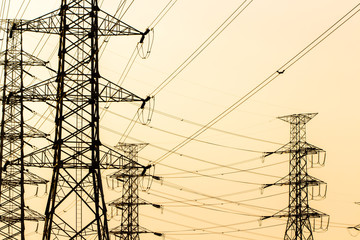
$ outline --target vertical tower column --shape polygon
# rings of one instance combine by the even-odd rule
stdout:
[[[24,159],[24,138],[29,137],[45,137],[46,135],[24,123],[23,83],[23,70],[24,66],[45,66],[46,63],[24,52],[22,48],[22,36],[21,32],[11,32],[12,25],[22,22],[19,20],[2,20],[0,24],[6,24],[6,48],[5,52],[0,53],[1,58],[0,65],[4,65],[4,79],[2,93],[2,114],[0,136],[0,200],[0,235],[6,239],[25,239],[25,221],[39,221],[45,219],[42,215],[25,207],[25,202],[24,198],[25,190],[24,188],[25,184],[45,184],[47,181],[29,172],[25,171],[23,159]],[[11,164],[13,160],[17,160],[18,164]]]
[[[325,158],[325,152],[321,149],[310,144],[306,140],[306,125],[311,119],[317,115],[316,113],[307,113],[303,114],[295,114],[278,118],[284,121],[290,123],[290,142],[281,148],[274,152],[266,153],[265,156],[273,154],[289,154],[289,174],[275,183],[264,185],[264,188],[275,185],[281,186],[288,185],[289,189],[289,202],[287,208],[271,216],[262,217],[265,219],[271,217],[279,217],[277,218],[287,217],[287,223],[285,231],[284,240],[314,240],[313,231],[316,228],[315,221],[312,225],[311,220],[319,219],[321,220],[328,215],[314,209],[309,206],[309,199],[318,197],[322,194],[326,195],[326,186],[325,191],[321,192],[321,186],[326,185],[326,183],[309,175],[308,172],[308,164],[311,163],[311,166],[318,164],[323,165],[324,161],[320,160],[321,156]],[[326,230],[328,223],[319,225]],[[313,190],[317,187],[317,191]],[[314,156],[317,156],[314,161]]]
[[[24,156],[24,141],[23,137],[24,131],[23,125],[24,123],[22,95],[18,100],[10,96],[19,91],[23,88],[23,82],[22,35],[17,33],[10,38],[7,33],[4,67],[3,97],[2,108],[1,136],[0,145],[1,179],[1,192],[0,209],[1,223],[5,225],[0,230],[11,239],[17,239],[20,234],[21,239],[25,239],[24,233],[20,230],[25,229],[24,222],[24,181],[24,165],[7,167],[5,162],[20,158],[21,160]],[[8,21],[8,29],[13,25]]]
[[[135,162],[130,162],[124,166],[124,170],[116,177],[123,180],[122,194],[121,201],[117,203],[122,209],[120,231],[115,235],[116,239],[129,240],[140,240],[139,233],[139,178],[142,171],[138,166],[133,163],[137,162],[138,152],[147,145],[141,144],[122,144],[117,146],[120,149],[124,152],[126,156],[133,160]]]
[[[163,235],[160,233],[150,231],[139,225],[139,205],[151,205],[159,209],[161,205],[153,204],[144,200],[139,197],[139,189],[140,179],[144,177],[155,177],[147,174],[147,170],[151,168],[151,165],[145,167],[138,164],[138,152],[144,148],[148,144],[134,144],[120,143],[115,147],[124,152],[128,158],[134,160],[123,165],[123,169],[111,175],[111,178],[115,178],[123,183],[122,188],[122,197],[113,201],[109,205],[121,210],[121,225],[111,230],[111,233],[115,235],[115,239],[124,240],[139,240],[142,233],[152,233],[159,237]]]
[[[59,60],[57,81],[57,94],[54,149],[54,167],[50,194],[46,210],[46,218],[43,239],[50,239],[52,232],[57,236],[74,239],[109,239],[106,210],[100,170],[100,154],[99,149],[100,145],[99,130],[99,96],[98,43],[98,6],[96,0],[88,1],[70,1],[62,0],[60,15],[60,31]],[[75,202],[75,209],[71,211],[66,209]]]
[[[306,147],[307,144],[306,139],[306,123],[312,119],[317,114],[296,114],[298,115],[287,116],[278,118],[284,121],[290,123],[290,139],[289,184],[289,207],[288,205],[289,214],[285,232],[285,239],[313,240],[312,230],[310,222],[310,217],[308,209],[309,205],[308,196],[308,189],[307,156],[309,153]]]

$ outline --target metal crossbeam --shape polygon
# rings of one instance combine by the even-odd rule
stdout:
[[[102,146],[99,150],[100,154],[99,168],[104,170],[108,169],[112,170],[117,169],[121,169],[127,164],[134,160],[119,152],[106,146]],[[50,168],[54,168],[54,147],[55,146],[51,145],[44,148],[35,151],[31,153],[24,156],[23,165],[29,167]],[[77,158],[83,154],[80,152],[69,149],[68,151],[64,153],[67,157],[63,156],[62,167],[66,168],[70,168],[89,169],[91,166],[91,162],[87,161],[81,161]],[[11,165],[17,165],[21,164],[20,159],[16,159],[11,162]],[[135,166],[140,169],[144,169],[144,166],[138,163],[134,163]]]
[[[136,102],[134,101],[144,102],[144,99],[121,87],[115,84],[108,80],[101,78],[98,84],[99,89],[98,102]],[[37,84],[28,87],[23,90],[23,97],[24,101],[35,102],[53,101],[53,102],[57,101],[57,89],[58,85],[55,78],[52,78]],[[63,96],[63,101],[70,101],[68,102],[78,101],[89,102],[92,98],[91,92],[83,92],[81,99],[76,95],[83,90],[84,85],[80,84],[73,84],[73,82],[69,80],[63,83],[68,89],[67,94]],[[16,92],[15,97],[16,99]]]
[[[90,6],[90,2],[84,5],[81,3],[84,1],[69,1],[69,4],[63,3],[61,8],[33,20],[27,21],[20,24],[15,24],[12,28],[13,31],[17,30],[53,34],[61,34],[63,30],[64,30],[73,35],[90,33],[92,31],[91,24],[83,25],[84,21],[90,23],[93,17],[89,14],[83,15],[83,18],[78,18],[78,9],[84,9],[86,13],[91,13],[92,11],[96,11],[98,24],[97,27],[97,36],[108,36],[131,35],[139,35],[143,36],[147,32],[142,32],[134,28],[113,16],[99,9],[93,9],[93,6]],[[61,24],[64,13],[66,14],[66,25],[62,26]]]

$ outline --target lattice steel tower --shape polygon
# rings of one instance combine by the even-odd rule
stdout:
[[[313,240],[313,229],[318,228],[327,229],[328,222],[324,224],[323,217],[328,219],[328,215],[314,209],[309,206],[309,199],[319,197],[325,197],[326,191],[326,183],[313,177],[308,174],[308,166],[320,165],[324,165],[325,151],[306,142],[306,125],[317,113],[307,113],[303,114],[295,114],[278,118],[284,121],[290,123],[290,142],[275,152],[267,153],[264,155],[279,154],[289,153],[289,174],[275,183],[265,185],[264,188],[274,185],[289,185],[289,204],[287,208],[271,216],[267,216],[262,218],[276,217],[280,218],[284,217],[288,217],[284,239],[287,240]],[[320,225],[315,225],[315,219],[321,220]],[[323,185],[325,190],[321,190]],[[310,220],[314,220],[313,224]]]
[[[38,18],[13,27],[13,31],[30,31],[54,34],[60,34],[58,57],[58,67],[56,80],[51,79],[26,89],[26,99],[32,101],[56,101],[55,134],[55,139],[52,146],[40,150],[30,156],[29,166],[45,166],[53,168],[53,172],[50,191],[45,213],[46,217],[43,235],[43,239],[110,239],[108,225],[107,214],[100,169],[119,168],[123,167],[123,161],[130,161],[125,156],[107,149],[105,151],[100,149],[101,144],[99,130],[99,102],[119,102],[142,101],[144,104],[146,100],[137,96],[106,80],[101,78],[99,70],[99,51],[98,42],[99,36],[132,35],[140,35],[142,41],[147,32],[143,33],[104,12],[99,9],[97,0],[62,0],[60,9]]]
[[[24,107],[22,91],[23,87],[23,68],[26,66],[45,66],[46,62],[42,61],[35,57],[23,51],[22,46],[22,35],[20,32],[12,33],[9,30],[13,24],[19,24],[21,20],[1,20],[1,27],[6,33],[6,50],[0,53],[0,65],[4,65],[4,76],[2,90],[2,113],[0,137],[0,185],[1,189],[0,200],[0,236],[4,239],[25,239],[25,221],[37,221],[44,220],[44,216],[31,209],[25,205],[24,195],[25,193],[24,184],[30,184],[35,185],[48,183],[45,179],[41,178],[30,172],[25,170],[24,161],[24,156],[25,138],[33,138],[46,137],[47,135],[30,126],[24,122]],[[10,164],[16,158],[18,163],[15,165]],[[16,97],[14,93],[18,93]]]
[[[119,209],[121,209],[121,223],[119,227],[111,230],[111,233],[114,234],[116,239],[125,240],[140,240],[140,234],[147,233],[152,233],[158,236],[162,236],[162,233],[153,232],[139,225],[139,205],[151,205],[160,209],[160,205],[153,204],[140,198],[139,197],[139,191],[140,179],[144,177],[147,171],[152,166],[145,167],[141,167],[137,164],[138,152],[144,148],[148,144],[135,144],[119,143],[116,147],[122,151],[129,158],[134,160],[128,163],[123,166],[123,169],[110,176],[122,182],[123,182],[122,189],[122,194],[121,198],[114,200],[109,205]]]

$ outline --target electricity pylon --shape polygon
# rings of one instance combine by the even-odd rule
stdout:
[[[140,198],[139,197],[139,189],[140,179],[144,177],[147,171],[151,166],[144,167],[140,167],[136,164],[138,157],[138,152],[148,144],[133,144],[119,143],[116,147],[122,151],[129,158],[133,160],[123,166],[123,169],[110,176],[111,177],[123,182],[122,189],[122,197],[113,201],[109,205],[121,210],[121,225],[111,230],[111,233],[115,235],[116,239],[125,240],[139,240],[142,233],[152,233],[158,236],[162,236],[162,233],[153,232],[139,225],[139,205],[151,205],[159,209],[161,205],[153,204]]]
[[[98,37],[103,36],[130,35],[140,35],[142,42],[148,31],[141,32],[124,23],[118,19],[100,10],[97,0],[62,0],[60,9],[33,20],[12,26],[12,31],[29,31],[60,35],[58,57],[58,68],[56,78],[47,80],[24,90],[24,100],[31,101],[56,101],[55,132],[55,138],[52,146],[46,147],[28,155],[27,165],[32,166],[52,167],[53,171],[49,196],[45,212],[45,219],[43,239],[110,239],[105,201],[100,169],[121,168],[125,162],[132,160],[106,147],[101,148],[99,125],[99,103],[104,102],[120,102],[141,101],[143,106],[147,100],[139,97],[132,93],[106,80],[101,78],[99,70],[99,55]]]
[[[18,32],[10,34],[9,28],[14,24],[19,24],[21,20],[0,20],[1,27],[6,33],[6,50],[0,53],[0,65],[4,65],[4,76],[2,88],[2,114],[0,136],[0,221],[0,235],[5,239],[25,239],[25,221],[39,221],[44,220],[44,216],[31,209],[25,205],[24,195],[25,193],[24,185],[29,184],[33,185],[46,184],[48,181],[32,173],[25,170],[23,159],[24,157],[25,138],[37,138],[46,137],[47,135],[32,127],[24,122],[24,105],[22,96],[23,82],[23,68],[26,66],[45,66],[46,62],[42,61],[35,57],[23,51],[22,46],[22,34]],[[12,160],[19,159],[19,164],[15,165],[9,164]],[[14,96],[18,91],[20,94],[16,99]]]
[[[285,177],[272,184],[265,185],[264,188],[274,185],[282,186],[289,185],[289,203],[287,208],[271,216],[267,216],[262,218],[276,217],[280,218],[284,217],[288,217],[284,238],[284,240],[313,240],[313,230],[315,230],[315,219],[320,219],[322,223],[316,227],[326,230],[328,226],[328,222],[323,225],[323,217],[328,219],[328,215],[314,209],[309,206],[309,198],[318,196],[325,197],[326,191],[326,186],[325,191],[321,191],[321,186],[326,185],[326,183],[309,175],[308,172],[308,164],[313,167],[315,163],[323,166],[324,162],[320,158],[325,157],[325,153],[322,149],[310,144],[306,140],[306,123],[318,114],[316,113],[306,113],[304,114],[296,114],[280,117],[278,118],[284,121],[290,123],[290,142],[276,151],[264,154],[267,156],[274,154],[289,154],[289,174]],[[317,187],[317,191],[313,190]],[[314,220],[313,224],[310,220]]]

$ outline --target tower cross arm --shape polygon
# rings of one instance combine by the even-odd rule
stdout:
[[[32,167],[53,168],[55,164],[60,164],[58,163],[54,163],[54,152],[53,145],[52,145],[36,150],[33,152],[24,156],[23,162],[25,167]],[[133,160],[118,152],[117,151],[105,146],[104,145],[100,151],[101,156],[99,164],[100,169],[123,169],[124,165]],[[73,168],[76,166],[80,168],[89,168],[90,163],[80,162],[76,159],[80,152],[75,153],[75,152],[71,154],[67,153],[68,157],[60,163],[61,167],[68,168]],[[22,159],[15,159],[8,164],[15,165],[20,165]],[[139,168],[143,167],[140,163],[134,163],[140,166]]]
[[[53,77],[34,85],[27,87],[23,89],[23,100],[29,102],[36,102],[57,101],[57,97],[62,97],[64,101],[83,101],[87,102],[93,97],[89,94],[88,96],[86,95],[82,98],[80,100],[76,94],[81,86],[70,86],[67,91],[62,94],[64,95],[58,96],[56,77]],[[142,102],[144,105],[148,99],[144,99],[112,82],[105,79],[99,79],[99,90],[98,101],[101,102]],[[7,99],[13,98],[17,98],[19,94],[16,92],[7,97]],[[0,100],[4,100],[1,96]]]
[[[48,61],[44,61],[24,51],[19,52],[19,54],[22,54],[22,58],[21,63],[19,59],[9,60],[5,60],[5,55],[8,53],[5,51],[2,52],[0,52],[0,65],[15,66],[21,65],[20,64],[20,63],[24,66],[46,66],[48,63]]]
[[[143,36],[147,34],[148,32],[149,31],[142,32],[129,25],[117,18],[101,10],[100,11],[98,17],[99,24],[98,28],[99,32],[99,36],[110,36],[131,35],[139,35]]]
[[[25,21],[19,24],[14,24],[10,30],[10,37],[12,34],[12,32],[18,30],[23,31],[36,32],[52,34],[59,34],[60,32],[60,21],[59,10],[56,10],[37,18],[33,19],[34,20]]]
[[[275,151],[271,152],[264,152],[263,155],[264,158],[274,154],[288,154],[294,152],[300,151],[306,153],[306,155],[316,154],[320,152],[325,152],[324,150],[318,147],[313,145],[306,142],[302,142],[301,145],[300,149],[293,149],[292,147],[292,143],[289,143],[281,147]]]
[[[139,101],[143,102],[146,100],[142,98],[131,92],[127,90],[108,80],[102,78],[102,79],[99,80],[99,102],[130,102]]]
[[[10,37],[14,31],[18,30],[23,31],[36,32],[52,34],[60,34],[61,30],[60,26],[61,19],[60,10],[56,10],[35,19],[16,24],[15,22],[10,30]],[[149,31],[142,32],[133,27],[129,25],[117,18],[105,12],[100,10],[98,13],[98,36],[111,36],[134,35],[139,35],[144,37]],[[68,24],[65,30],[71,34],[78,34],[80,29],[83,32],[91,32],[92,30],[90,26],[88,27],[80,26],[76,21],[72,21],[70,17],[68,20]],[[88,17],[90,17],[92,13],[90,11]]]
[[[141,164],[129,158],[116,150],[113,149],[104,145],[102,150],[101,148],[102,156],[100,160],[100,167],[104,169],[123,169],[125,165],[126,165],[130,162],[139,168],[143,168],[145,167]]]
[[[270,218],[274,218],[293,217],[298,217],[298,215],[290,212],[288,208],[285,208],[274,214],[269,216],[265,216],[261,217],[261,220],[264,220]],[[310,207],[307,207],[305,212],[304,210],[303,214],[302,212],[302,216],[306,216],[310,218],[315,218],[328,217],[329,215],[322,212],[318,210],[314,209]]]

